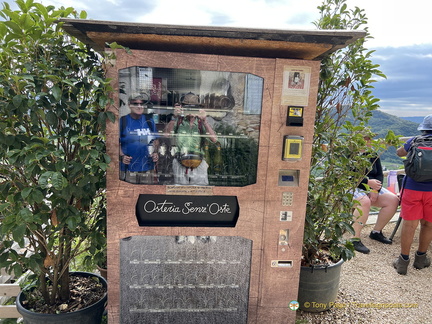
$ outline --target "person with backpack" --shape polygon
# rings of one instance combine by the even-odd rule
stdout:
[[[207,119],[205,110],[200,108],[197,115],[188,114],[184,117],[183,104],[176,104],[174,108],[174,113],[165,130],[166,134],[174,138],[177,151],[173,160],[172,165],[174,177],[174,184],[187,185],[208,185],[208,164],[204,156],[204,152],[203,141],[208,140],[216,144],[218,138]],[[198,105],[194,102],[194,107]]]
[[[427,115],[417,129],[421,131],[421,135],[411,138],[402,146],[397,149],[397,155],[401,157],[407,156],[406,162],[404,162],[406,174],[403,185],[403,189],[401,199],[401,216],[403,220],[401,235],[401,253],[393,263],[394,267],[399,274],[406,275],[410,259],[409,255],[416,230],[420,222],[419,244],[415,255],[413,265],[415,269],[422,269],[430,266],[431,262],[427,255],[427,251],[432,239],[432,174],[428,177],[424,170],[431,166],[432,161],[416,161],[428,156],[423,152],[432,150],[432,115]],[[415,167],[413,173],[410,167],[411,163],[417,163],[417,167]]]
[[[159,156],[158,154],[159,144],[157,137],[157,133],[155,124],[151,116],[144,114],[144,110],[147,106],[147,102],[143,96],[138,94],[132,94],[129,98],[128,102],[130,110],[130,113],[120,118],[120,164],[121,178],[127,182],[138,184],[154,184],[156,176],[155,169]]]

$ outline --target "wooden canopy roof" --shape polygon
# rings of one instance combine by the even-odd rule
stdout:
[[[98,51],[104,51],[106,43],[116,42],[131,49],[207,54],[271,58],[283,58],[313,60],[319,60],[330,53],[342,48],[366,35],[366,31],[326,30],[305,31],[299,30],[279,30],[221,27],[197,26],[164,25],[107,21],[71,19],[61,19],[65,31]]]

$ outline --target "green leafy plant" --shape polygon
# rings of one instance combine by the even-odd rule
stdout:
[[[110,101],[110,82],[105,76],[102,58],[86,45],[63,32],[58,19],[68,17],[85,18],[85,12],[78,13],[72,8],[57,9],[27,0],[16,0],[19,10],[13,11],[7,3],[3,3],[0,25],[0,183],[0,234],[3,238],[3,244],[0,248],[0,266],[14,272],[18,276],[25,270],[30,269],[37,278],[37,288],[47,304],[54,305],[68,299],[69,293],[69,264],[80,253],[99,250],[105,243],[103,224],[105,216],[105,174],[110,160],[105,151],[105,139],[104,132],[107,119],[114,122],[114,115],[105,108]]]
[[[364,139],[365,134],[374,137],[367,124],[372,112],[379,108],[379,100],[372,95],[373,84],[378,77],[385,78],[378,65],[374,64],[371,59],[373,51],[368,51],[365,46],[365,42],[370,36],[365,27],[366,36],[322,59],[312,152],[311,171],[309,183],[302,257],[302,265],[313,265],[350,259],[354,256],[354,246],[346,234],[355,234],[352,227],[355,204],[352,193],[364,176],[372,153],[381,153],[387,145],[393,145],[398,142],[396,136],[390,131],[385,138],[369,147]],[[349,10],[345,0],[326,0],[319,8],[321,17],[314,23],[318,29],[333,29],[356,30],[366,26],[367,20],[364,11],[358,8]]]

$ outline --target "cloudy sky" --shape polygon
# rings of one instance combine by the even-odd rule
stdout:
[[[422,116],[432,113],[432,38],[429,34],[432,30],[432,19],[430,15],[430,0],[414,0],[410,1],[394,0],[346,0],[350,8],[358,7],[364,9],[369,20],[369,30],[374,39],[368,41],[367,48],[376,51],[373,57],[374,62],[381,65],[381,69],[388,78],[376,83],[374,95],[381,100],[381,110],[397,116]],[[316,28],[311,23],[319,18],[318,6],[322,4],[322,0],[218,0],[214,1],[202,0],[94,0],[38,0],[45,5],[65,6],[87,11],[89,19],[115,21],[185,25],[220,26],[247,27],[271,29],[291,29],[312,30]]]

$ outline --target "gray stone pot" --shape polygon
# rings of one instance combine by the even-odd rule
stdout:
[[[341,267],[344,261],[340,260],[338,263],[329,266],[301,267],[300,274],[300,279],[298,295],[299,308],[304,311],[311,312],[321,312],[327,310],[333,306],[335,302],[339,288]]]

